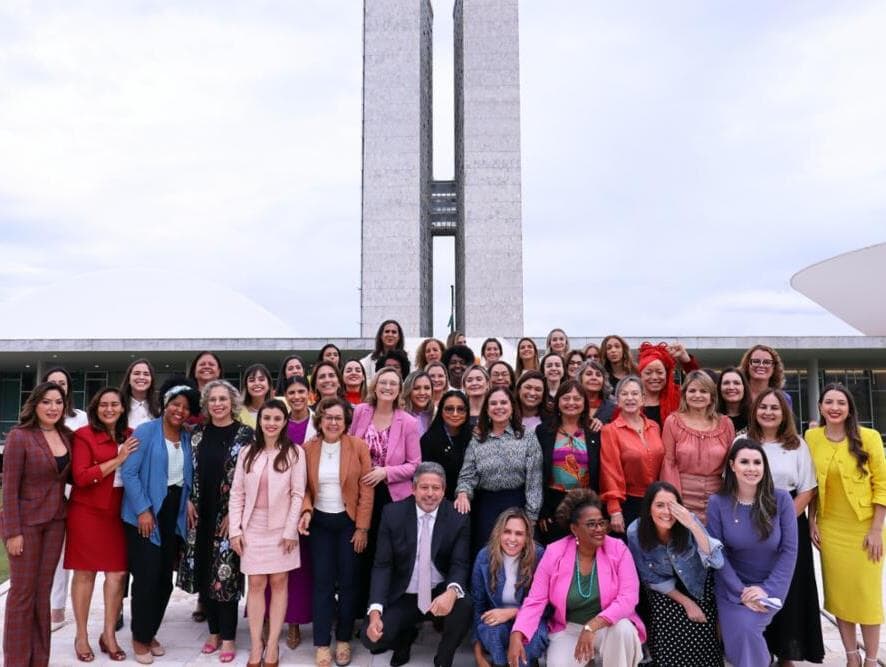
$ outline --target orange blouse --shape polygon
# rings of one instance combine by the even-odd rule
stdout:
[[[620,415],[602,428],[601,455],[601,499],[607,503],[607,509],[610,514],[621,511],[621,503],[628,497],[642,497],[650,484],[658,479],[664,455],[664,450],[658,425],[650,419],[643,417],[643,437],[626,423]]]

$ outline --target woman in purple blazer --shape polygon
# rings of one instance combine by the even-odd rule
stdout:
[[[356,580],[361,582],[362,589],[357,599],[357,609],[365,608],[377,536],[383,507],[392,501],[401,500],[412,494],[412,476],[421,460],[420,438],[418,420],[398,407],[403,385],[402,378],[394,368],[381,368],[370,382],[366,403],[355,406],[353,420],[348,433],[365,441],[369,448],[372,470],[363,478],[363,482],[374,488],[373,512],[366,549],[363,553]]]

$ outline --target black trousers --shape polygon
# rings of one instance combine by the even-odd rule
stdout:
[[[356,592],[354,583],[358,560],[351,541],[356,526],[346,512],[332,514],[319,511],[315,509],[310,524],[310,543],[313,567],[313,594],[312,598],[313,638],[314,646],[330,646],[332,622],[336,621],[336,640],[349,641],[353,632],[356,609]],[[335,591],[338,590],[338,606],[335,599]]]
[[[384,609],[382,615],[383,635],[378,642],[372,642],[366,635],[368,620],[364,623],[361,634],[362,644],[373,653],[380,653],[390,649],[397,649],[414,641],[416,624],[424,620],[433,620],[438,618],[429,613],[423,614],[417,609],[417,594],[405,594]],[[443,667],[451,667],[455,653],[462,641],[469,631],[473,615],[472,603],[467,596],[456,601],[450,613],[444,617],[442,635],[433,664]],[[434,598],[445,590],[445,584],[441,584],[432,593]]]
[[[157,634],[173,589],[172,574],[181,544],[180,539],[175,532],[182,491],[181,487],[170,486],[162,506],[155,519],[160,533],[160,546],[153,544],[150,539],[141,537],[136,526],[125,524],[127,541],[129,566],[131,577],[131,629],[133,640],[148,645]]]
[[[234,641],[236,636],[238,616],[238,601],[236,598],[226,602],[216,601],[204,596],[203,603],[208,623],[209,633],[215,635],[219,635],[223,641]]]

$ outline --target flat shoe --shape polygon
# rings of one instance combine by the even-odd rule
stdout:
[[[351,654],[351,645],[347,642],[337,642],[335,652],[335,662],[338,667],[344,667],[350,664],[352,655]]]
[[[150,651],[143,653],[137,653],[133,647],[133,652],[134,658],[138,663],[143,664],[152,664],[154,660],[153,661],[153,656]]]
[[[211,643],[210,641],[206,641],[201,649],[201,653],[205,655],[209,655],[215,652],[219,649],[219,645]]]
[[[333,659],[330,648],[325,646],[317,647],[315,655],[315,665],[318,667],[331,667]]]
[[[153,639],[150,645],[150,653],[155,657],[160,657],[166,654],[165,648],[155,639]]]
[[[224,663],[228,663],[232,662],[235,658],[236,652],[232,651],[221,651],[219,655],[219,662]]]

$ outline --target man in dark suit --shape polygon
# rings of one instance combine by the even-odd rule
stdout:
[[[363,644],[374,654],[394,649],[390,664],[395,667],[409,663],[411,646],[417,635],[416,625],[422,620],[442,618],[443,632],[434,661],[434,666],[451,667],[455,651],[469,630],[472,617],[471,603],[464,593],[470,573],[468,516],[457,512],[450,501],[445,499],[445,472],[438,463],[425,462],[419,465],[413,477],[413,496],[387,505],[382,514],[371,581],[368,618],[363,631]]]

